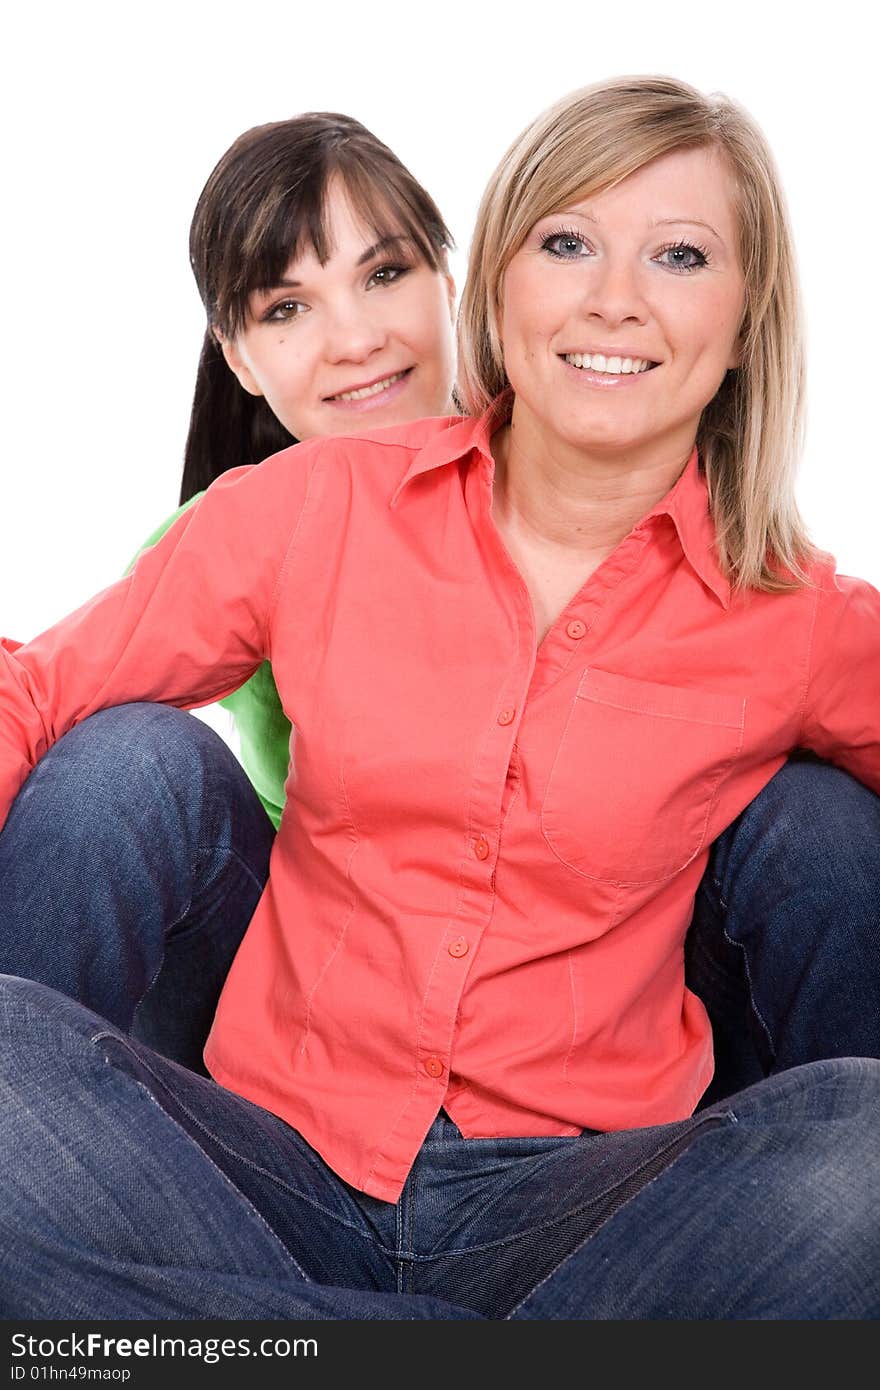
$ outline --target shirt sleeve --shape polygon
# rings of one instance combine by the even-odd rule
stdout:
[[[18,790],[39,757],[68,730],[98,710],[131,701],[153,701],[191,708],[210,702],[241,686],[268,654],[268,628],[283,563],[305,506],[312,461],[310,446],[297,445],[260,465],[228,471],[209,489],[198,506],[186,510],[154,546],[143,552],[129,574],[28,644],[0,645],[0,828]],[[308,456],[293,465],[291,454],[300,449]]]
[[[801,744],[851,773],[874,791],[880,794],[880,593],[867,581],[834,574],[822,576],[816,606],[801,738]]]
[[[129,574],[143,551],[157,542],[167,532],[177,519],[198,502],[204,495],[204,490],[197,493],[185,503],[178,507],[170,516],[166,517],[160,525],[156,527],[142,544],[126,568],[124,574]]]

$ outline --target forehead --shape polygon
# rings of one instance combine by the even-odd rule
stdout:
[[[358,208],[354,197],[338,176],[329,181],[323,201],[324,222],[329,238],[333,246],[346,240],[360,240],[369,241],[373,239],[375,229]]]
[[[306,228],[288,264],[288,271],[298,267],[322,268],[332,261],[356,262],[369,250],[387,238],[404,235],[400,222],[389,209],[383,207],[377,196],[376,206],[370,208],[369,215],[357,206],[355,199],[338,176],[328,184],[321,208],[321,238],[318,246]]]
[[[732,171],[723,155],[711,146],[669,152],[654,159],[610,188],[599,193],[576,195],[557,211],[575,210],[598,221],[638,220],[643,222],[676,221],[704,221],[715,227],[724,239],[734,236],[736,227],[735,200],[736,187]]]

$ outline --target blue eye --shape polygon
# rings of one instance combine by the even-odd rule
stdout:
[[[684,241],[680,241],[662,248],[658,255],[663,256],[673,253],[674,259],[664,262],[668,267],[679,273],[688,273],[705,266],[709,263],[709,252],[705,249]],[[686,259],[692,257],[696,260]]]
[[[571,260],[581,258],[586,249],[586,244],[581,236],[573,230],[563,230],[549,234],[544,238],[541,244],[541,249],[558,259],[565,260]]]

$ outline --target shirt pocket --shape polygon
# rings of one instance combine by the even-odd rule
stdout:
[[[654,683],[589,668],[583,673],[550,773],[541,814],[542,834],[555,855],[572,869],[597,880],[636,885],[653,883],[678,873],[705,845],[709,819],[719,785],[741,751],[747,701],[740,696]]]

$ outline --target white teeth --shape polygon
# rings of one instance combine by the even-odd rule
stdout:
[[[377,395],[388,389],[406,374],[403,372],[399,372],[370,386],[353,391],[341,393],[330,398],[331,400],[352,401],[360,400]]]
[[[637,374],[648,370],[652,365],[650,359],[644,359],[614,356],[606,358],[603,354],[596,354],[568,353],[563,358],[572,365],[579,368],[588,368],[595,372],[618,375],[623,374]]]

